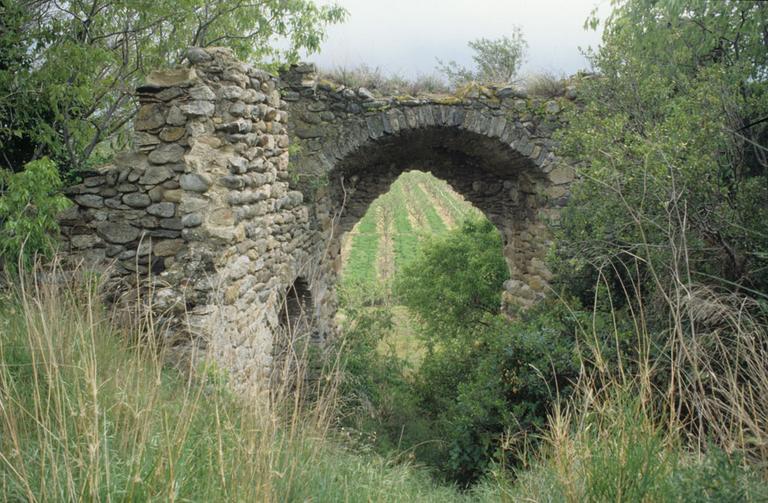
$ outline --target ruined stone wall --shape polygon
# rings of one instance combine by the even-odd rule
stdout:
[[[339,269],[341,238],[404,169],[425,169],[444,179],[487,215],[501,231],[510,272],[504,302],[513,309],[530,306],[545,293],[549,276],[543,261],[549,237],[546,225],[565,201],[574,170],[554,156],[551,135],[566,97],[547,100],[529,99],[508,88],[471,87],[458,96],[382,98],[318,79],[311,65],[298,65],[278,79],[236,60],[228,49],[189,50],[185,67],[152,73],[137,93],[141,106],[135,121],[136,151],[116,156],[113,162],[90,173],[68,192],[76,204],[62,218],[65,252],[109,273],[113,293],[142,291],[164,340],[177,356],[198,352],[229,372],[235,389],[250,393],[263,393],[286,348],[284,335],[322,341],[334,333],[335,285]],[[298,313],[306,320],[289,320]]]
[[[61,218],[66,249],[92,266],[109,269],[113,284],[153,286],[150,301],[170,346],[209,352],[219,365],[231,371],[237,388],[254,389],[266,381],[271,366],[273,334],[278,323],[279,303],[306,259],[309,217],[300,192],[289,190],[287,179],[288,157],[287,115],[273,76],[240,63],[225,49],[191,49],[187,67],[152,73],[138,92],[141,107],[135,122],[137,151],[117,156],[113,163],[100,168],[68,191],[76,205]]]
[[[324,284],[332,285],[340,268],[342,236],[360,219],[374,199],[385,192],[401,172],[411,169],[428,171],[445,180],[486,215],[499,228],[504,244],[504,254],[510,269],[510,280],[505,283],[504,301],[510,312],[531,306],[545,295],[551,276],[543,261],[550,239],[547,224],[559,218],[559,209],[567,200],[574,169],[555,155],[553,134],[562,124],[561,112],[575,97],[574,88],[565,89],[558,97],[530,97],[516,88],[472,85],[451,96],[376,96],[364,88],[354,89],[319,78],[313,65],[302,64],[281,75],[284,100],[288,102],[289,126],[295,153],[292,159],[294,182],[312,202],[311,208],[326,248],[326,266],[322,267]]]

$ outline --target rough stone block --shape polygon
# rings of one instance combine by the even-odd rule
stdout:
[[[145,131],[157,129],[161,127],[165,124],[165,112],[163,104],[151,103],[153,104],[146,104],[141,106],[134,121],[134,126],[137,131]]]
[[[180,185],[182,189],[194,192],[202,193],[207,191],[211,184],[210,179],[202,175],[194,173],[189,174],[185,174],[180,177]]]
[[[152,204],[146,208],[147,213],[156,216],[165,218],[169,218],[174,216],[176,208],[176,204],[169,202],[161,202],[159,203]]]
[[[135,240],[140,236],[141,232],[140,230],[126,223],[116,222],[102,222],[96,225],[97,234],[107,242],[117,244],[123,244],[131,242]]]
[[[172,178],[175,176],[174,172],[170,167],[161,165],[153,165],[148,167],[144,174],[138,179],[139,183],[146,185],[155,185]],[[162,159],[165,154],[159,154],[158,158]],[[182,147],[181,151],[182,155],[184,150]],[[176,156],[174,154],[168,157]],[[119,185],[118,190],[121,190]]]
[[[183,146],[176,144],[167,144],[159,147],[149,153],[148,158],[149,162],[153,164],[160,164],[177,163],[182,160],[185,150]]]
[[[83,207],[90,208],[100,208],[104,207],[104,198],[101,196],[93,194],[82,194],[84,195],[79,195],[74,198],[77,204]]]
[[[133,193],[128,193],[122,196],[122,202],[128,206],[135,208],[144,208],[150,205],[151,201],[150,197],[146,194],[141,192],[131,192]]]

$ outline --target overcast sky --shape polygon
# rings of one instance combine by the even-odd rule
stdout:
[[[600,34],[582,29],[584,22],[594,7],[599,6],[601,14],[609,11],[609,0],[335,0],[349,11],[348,20],[343,24],[330,27],[321,53],[312,55],[308,59],[327,69],[339,66],[353,67],[362,63],[408,77],[433,73],[437,57],[446,60],[454,60],[467,66],[471,63],[471,51],[467,46],[468,41],[481,37],[494,38],[509,34],[511,26],[519,24],[529,45],[523,72],[546,71],[569,74],[588,66],[578,47],[597,46]]]

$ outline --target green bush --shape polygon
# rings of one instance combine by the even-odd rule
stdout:
[[[768,55],[764,34],[768,21],[768,4],[757,2],[631,0],[619,2],[604,26],[602,47],[590,57],[598,75],[582,80],[578,87],[580,105],[569,112],[569,126],[561,130],[562,154],[580,162],[580,178],[572,188],[572,199],[563,216],[558,239],[560,254],[559,270],[562,283],[588,303],[598,276],[614,289],[615,298],[627,297],[622,288],[636,287],[641,294],[667,289],[682,266],[690,269],[691,277],[683,280],[711,282],[713,276],[723,279],[718,286],[735,284],[760,292],[768,290],[768,167],[766,143],[768,136],[768,88],[765,77]],[[626,281],[627,275],[639,276],[635,286]]]
[[[710,440],[727,449],[742,449],[750,459],[765,460],[764,439],[766,402],[750,398],[764,395],[767,381],[764,345],[767,320],[763,306],[768,285],[768,103],[766,28],[768,24],[768,4],[761,2],[645,0],[619,1],[604,26],[602,46],[590,57],[598,74],[582,79],[578,87],[579,105],[568,111],[568,127],[561,130],[560,154],[577,161],[579,175],[556,233],[557,250],[551,263],[557,286],[612,323],[593,330],[601,358],[594,359],[603,380],[610,374],[623,380],[640,376],[649,382],[650,403],[660,423],[675,424],[688,434],[694,449]]]
[[[465,486],[476,482],[494,462],[507,466],[517,465],[535,440],[535,433],[545,426],[547,415],[555,401],[568,395],[571,381],[577,374],[579,361],[574,348],[574,329],[569,312],[550,302],[523,319],[512,322],[499,315],[485,317],[482,325],[465,336],[441,341],[428,353],[414,378],[414,390],[419,399],[419,409],[434,422],[433,435],[443,440],[429,458],[440,460],[435,464],[447,478]]]
[[[28,266],[36,254],[49,255],[55,247],[55,234],[59,229],[56,216],[69,205],[68,199],[58,192],[62,184],[56,165],[51,160],[45,158],[26,163],[24,171],[17,173],[0,170],[0,250],[0,255],[5,259],[5,268],[14,269],[19,262]]]
[[[500,236],[489,221],[471,220],[439,239],[427,240],[396,278],[396,295],[416,318],[418,334],[428,348],[419,368],[410,368],[393,353],[382,354],[379,342],[392,327],[392,314],[385,304],[373,301],[357,290],[343,290],[342,300],[344,316],[348,322],[342,340],[346,379],[341,389],[350,408],[344,424],[361,432],[379,450],[399,449],[406,456],[433,468],[446,480],[467,487],[481,478],[493,462],[509,465],[519,463],[535,431],[543,426],[550,407],[558,395],[567,395],[571,380],[576,374],[578,362],[574,348],[575,327],[569,312],[560,303],[545,303],[514,323],[500,315],[500,291],[508,273],[502,254]]]
[[[501,237],[493,225],[486,219],[468,219],[461,227],[450,232],[442,238],[429,240],[421,244],[416,257],[399,272],[396,279],[395,292],[401,303],[409,308],[421,321],[425,338],[429,346],[446,337],[457,337],[482,325],[482,318],[488,314],[498,314],[501,298],[502,285],[509,273],[502,252]]]

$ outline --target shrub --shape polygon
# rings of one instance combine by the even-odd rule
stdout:
[[[513,26],[511,35],[492,40],[484,38],[477,39],[467,43],[474,52],[472,57],[475,64],[475,69],[463,67],[454,61],[444,62],[438,58],[438,70],[446,76],[454,88],[459,87],[473,81],[479,82],[505,84],[514,82],[523,59],[527,44],[519,27]]]
[[[764,400],[754,400],[768,390],[765,293],[768,288],[768,165],[764,143],[768,130],[768,87],[764,78],[767,56],[763,35],[768,7],[765,3],[718,2],[704,1],[686,5],[671,1],[633,0],[619,3],[605,26],[603,46],[591,58],[600,77],[582,80],[579,93],[583,106],[569,112],[569,127],[562,130],[562,154],[579,161],[580,174],[557,231],[557,257],[552,263],[558,286],[616,322],[593,334],[604,350],[592,359],[603,380],[643,377],[654,419],[680,431],[694,450],[711,441],[729,452],[737,450],[753,462],[766,462],[768,411]]]
[[[544,72],[528,75],[525,80],[524,87],[526,91],[529,95],[547,98],[552,98],[564,95],[566,84],[566,79],[561,75],[559,76],[553,73]]]
[[[13,270],[19,262],[28,265],[36,254],[50,254],[55,247],[55,234],[58,230],[57,215],[69,205],[69,200],[58,192],[62,184],[55,163],[46,158],[26,163],[24,171],[17,173],[0,170],[0,239],[0,255],[5,261],[5,266]]]
[[[508,271],[502,253],[500,235],[488,220],[469,220],[444,238],[426,242],[396,279],[396,294],[418,321],[418,330],[428,349],[420,366],[410,378],[413,395],[417,398],[414,416],[428,421],[429,427],[411,428],[408,423],[401,427],[399,444],[413,450],[418,460],[434,466],[450,481],[467,486],[477,481],[494,461],[512,465],[520,461],[533,433],[544,424],[549,408],[559,393],[567,394],[569,379],[574,377],[578,366],[574,351],[575,329],[569,312],[557,303],[546,303],[513,323],[500,314],[500,292]]]
[[[578,359],[574,347],[574,332],[569,313],[555,304],[547,304],[518,321],[512,322],[500,316],[487,316],[482,327],[467,333],[465,337],[442,340],[428,353],[415,377],[415,390],[423,413],[434,421],[434,431],[441,440],[437,466],[448,479],[466,486],[476,482],[494,462],[507,466],[517,466],[525,457],[526,452],[535,441],[535,433],[545,425],[547,415],[557,399],[568,395],[571,381],[578,373]]]
[[[420,248],[415,259],[407,264],[396,278],[395,293],[402,303],[410,309],[421,321],[427,341],[431,346],[438,339],[461,335],[478,327],[485,315],[498,313],[501,300],[502,285],[508,275],[508,269],[502,254],[501,236],[495,228],[487,219],[465,220],[459,229],[450,232],[443,238],[425,242]]]

